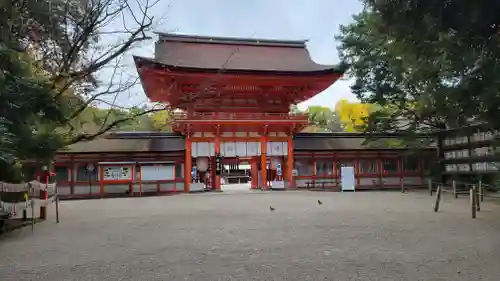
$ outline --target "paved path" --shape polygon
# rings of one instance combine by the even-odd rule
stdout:
[[[244,194],[219,193],[184,195],[165,197],[94,200],[63,202],[61,206],[61,224],[55,225],[52,209],[50,220],[36,226],[34,235],[29,228],[0,237],[0,280],[100,280],[336,280],[423,280],[427,281],[438,280],[466,281],[477,280],[500,280],[500,206],[494,203],[484,203],[476,221],[469,218],[467,199],[445,199],[440,213],[432,213],[433,199],[424,193],[371,192],[347,193],[293,192],[263,192]],[[268,211],[269,204],[276,208],[275,212]],[[318,197],[325,203],[317,205]]]

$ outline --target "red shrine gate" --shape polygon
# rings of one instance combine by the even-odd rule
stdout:
[[[151,101],[167,103],[171,108],[176,109],[172,122],[173,130],[186,136],[185,162],[184,167],[186,192],[192,191],[194,186],[191,173],[193,165],[210,174],[209,178],[216,190],[220,188],[220,176],[216,175],[214,167],[216,155],[226,158],[244,158],[250,161],[252,169],[252,188],[269,189],[268,181],[263,179],[277,180],[286,186],[293,187],[293,136],[308,124],[307,114],[289,114],[290,106],[306,100],[327,88],[341,76],[343,72],[331,66],[318,65],[311,60],[304,41],[257,40],[226,38],[213,38],[165,34],[160,34],[155,53],[155,59],[135,57],[135,62],[146,93]],[[271,168],[281,166],[283,174],[280,178],[275,175],[269,176],[266,168],[269,164]]]

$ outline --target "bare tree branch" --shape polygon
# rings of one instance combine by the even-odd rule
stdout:
[[[168,106],[155,107],[135,113],[119,102],[123,94],[129,93],[140,83],[136,73],[127,73],[127,68],[123,66],[124,56],[143,42],[150,40],[154,24],[152,10],[160,0],[67,0],[51,0],[61,18],[54,22],[54,26],[44,25],[45,29],[40,39],[28,41],[29,49],[40,64],[40,69],[52,84],[52,90],[57,93],[54,99],[66,98],[71,102],[70,111],[56,129],[64,138],[65,145],[98,137],[117,126],[141,116],[165,110],[171,112]],[[198,94],[208,92],[220,77],[235,54],[240,50],[236,47],[215,75],[201,83]],[[98,128],[92,127],[92,132],[84,132],[83,125],[91,123],[83,117],[90,117],[101,118],[91,126],[98,125]],[[51,28],[59,28],[59,34],[44,32]],[[15,0],[22,4],[27,4],[31,0]],[[99,109],[96,104],[110,109]]]
[[[132,115],[126,118],[119,119],[112,122],[111,123],[101,127],[101,128],[98,132],[91,134],[79,134],[69,140],[65,143],[65,145],[69,145],[82,141],[86,141],[94,139],[106,133],[113,128],[120,124],[134,119],[141,116],[148,114],[165,110],[169,110],[166,108],[153,108],[148,110],[147,110],[137,114]]]

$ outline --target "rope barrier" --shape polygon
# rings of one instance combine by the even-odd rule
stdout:
[[[470,200],[471,216],[474,220],[476,218],[477,214],[481,209],[480,202],[483,201],[485,197],[490,198],[499,199],[500,195],[497,190],[496,195],[489,195],[486,191],[486,186],[495,187],[487,184],[483,184],[481,180],[477,183],[473,183],[461,182],[455,180],[451,180],[452,190],[448,190],[444,187],[449,186],[449,183],[443,183],[435,182],[429,179],[428,186],[430,195],[432,196],[434,190],[434,186],[436,186],[436,199],[434,207],[434,211],[437,212],[439,209],[439,204],[441,200],[441,194],[448,192],[453,193],[455,198],[458,198],[458,194],[468,194]],[[467,189],[457,188],[457,183],[462,186],[470,188]]]
[[[31,182],[19,184],[0,182],[0,209],[14,217],[21,211],[25,217],[25,211],[32,209],[33,216],[35,207],[46,207],[55,202],[56,202],[56,210],[57,208],[58,198],[56,185],[55,183],[49,184],[45,184],[38,181],[31,181]],[[42,191],[47,193],[46,199],[39,198]],[[1,196],[2,196],[9,195],[3,199],[8,199],[3,201]],[[57,218],[58,220],[58,211],[56,213]]]
[[[1,201],[0,199],[0,209],[6,212],[10,213],[14,216],[15,216],[17,212],[21,212],[25,210],[29,210],[29,209],[42,206],[46,206],[46,207],[54,203],[57,199],[57,195],[53,195],[47,199],[39,199],[33,198],[28,201],[22,202],[16,202],[16,203]]]
[[[469,195],[471,188],[475,186],[478,188],[478,192],[480,196],[481,201],[484,201],[484,197],[489,198],[500,198],[500,189],[495,186],[483,183],[480,181],[477,183],[464,182],[453,180],[451,182],[451,189],[445,188],[450,186],[450,182],[437,182],[429,180],[428,182],[430,195],[437,190],[437,186],[441,185],[442,187],[441,191],[447,193],[453,193],[456,199],[460,194]],[[494,194],[488,193],[487,188],[493,190]],[[457,187],[458,184],[459,185],[466,187],[464,188]]]

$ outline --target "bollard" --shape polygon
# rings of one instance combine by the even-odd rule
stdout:
[[[430,196],[432,196],[432,180],[428,180],[428,187]]]
[[[405,193],[405,187],[404,182],[405,181],[401,180],[401,192],[404,193]]]

